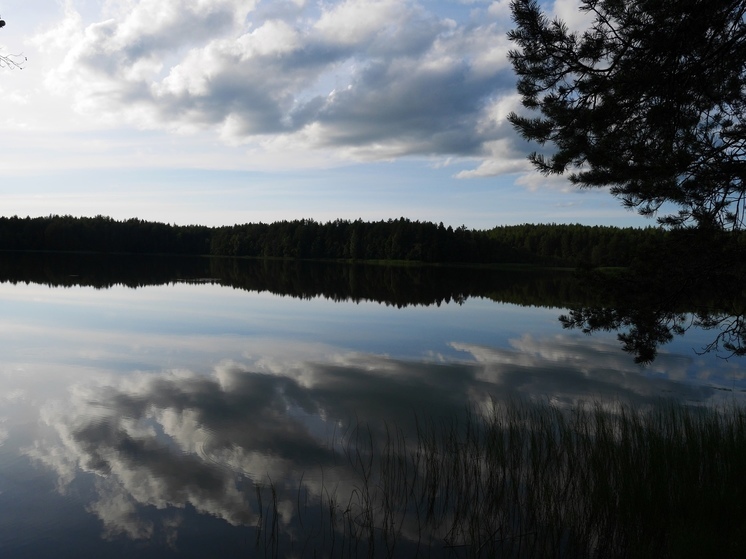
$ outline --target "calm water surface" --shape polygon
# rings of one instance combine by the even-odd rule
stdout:
[[[428,305],[395,305],[361,299],[348,301],[309,296],[301,298],[205,282],[178,282],[134,288],[115,285],[104,290],[71,283],[57,288],[38,283],[0,283],[0,556],[5,557],[161,557],[252,556],[268,535],[286,542],[264,554],[303,556],[303,523],[318,500],[331,492],[343,503],[357,488],[342,441],[361,424],[379,433],[387,424],[411,432],[416,417],[450,418],[502,398],[535,398],[566,406],[588,398],[644,404],[669,395],[696,403],[741,401],[746,384],[742,363],[696,352],[710,341],[710,333],[693,330],[663,347],[655,362],[642,368],[620,349],[615,333],[590,336],[561,328],[558,319],[564,308],[521,306],[479,297]],[[271,527],[267,528],[267,501],[276,490]]]

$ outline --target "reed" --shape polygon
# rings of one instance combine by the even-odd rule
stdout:
[[[462,419],[446,422],[418,417],[412,434],[390,424],[377,431],[370,425],[359,424],[345,435],[342,454],[350,478],[324,486],[321,498],[313,499],[303,487],[298,488],[296,519],[291,540],[283,542],[277,520],[278,497],[274,485],[264,502],[263,529],[268,536],[256,540],[266,554],[289,553],[312,557],[736,557],[746,546],[746,411],[738,407],[695,407],[667,400],[641,410],[630,405],[591,403],[564,410],[548,403],[494,402],[488,410],[471,410]]]

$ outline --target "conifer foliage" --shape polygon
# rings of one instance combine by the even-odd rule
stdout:
[[[516,47],[508,54],[518,77],[518,90],[527,114],[512,113],[508,119],[523,137],[544,147],[529,157],[538,170],[548,175],[569,172],[569,180],[581,187],[608,187],[625,205],[645,215],[657,215],[660,222],[672,226],[696,226],[703,229],[742,229],[745,223],[746,179],[746,26],[746,0],[582,0],[580,9],[590,15],[594,22],[583,32],[571,31],[565,21],[549,19],[536,0],[512,0],[512,10],[515,27],[508,35]]]

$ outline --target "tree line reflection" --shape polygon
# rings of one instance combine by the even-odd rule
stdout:
[[[274,259],[247,259],[138,255],[121,255],[117,256],[69,253],[4,253],[0,270],[0,281],[13,283],[28,282],[58,287],[85,286],[103,289],[121,285],[133,288],[182,282],[208,282],[254,292],[263,292],[305,299],[319,297],[335,301],[373,301],[392,306],[431,305],[462,302],[470,297],[486,297],[497,301],[536,306],[560,307],[583,296],[580,288],[570,272],[546,272],[528,268],[509,268],[357,264]]]
[[[87,286],[102,289],[120,285],[134,288],[183,282],[207,282],[244,290],[307,299],[321,297],[334,301],[372,301],[400,308],[415,305],[425,306],[458,303],[477,297],[503,303],[569,309],[558,318],[565,328],[578,329],[589,334],[600,331],[616,331],[622,347],[639,363],[649,363],[656,359],[660,348],[693,327],[712,331],[712,340],[696,351],[714,351],[725,357],[745,355],[746,351],[746,293],[739,268],[732,259],[733,251],[720,252],[692,243],[675,243],[655,258],[642,261],[623,271],[576,271],[514,267],[442,266],[354,264],[283,259],[247,259],[138,255],[105,255],[70,253],[3,253],[0,281],[35,283],[58,287]]]
[[[582,282],[598,296],[603,304],[570,305],[570,312],[559,317],[565,328],[577,328],[589,334],[599,331],[617,331],[624,350],[632,354],[638,363],[649,363],[656,358],[660,346],[683,334],[691,328],[700,328],[712,332],[711,341],[697,350],[701,353],[716,352],[722,357],[738,357],[746,354],[746,245],[724,235],[701,236],[693,232],[683,232],[677,240],[666,245],[664,250],[615,273],[592,271],[583,274]]]

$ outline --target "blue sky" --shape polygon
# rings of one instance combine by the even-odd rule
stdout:
[[[510,46],[506,34],[511,25],[508,0],[34,0],[0,0],[0,14],[8,23],[0,32],[2,54],[21,52],[29,58],[23,70],[0,69],[0,89],[4,112],[0,125],[0,214],[5,215],[109,215],[118,219],[137,217],[171,223],[215,225],[300,218],[373,220],[403,217],[481,229],[503,224],[548,222],[645,226],[655,224],[625,209],[605,191],[578,192],[562,178],[546,178],[533,171],[525,157],[533,149],[518,138],[504,116],[521,107],[507,53]],[[557,0],[546,8],[577,26],[583,25],[575,0]]]

